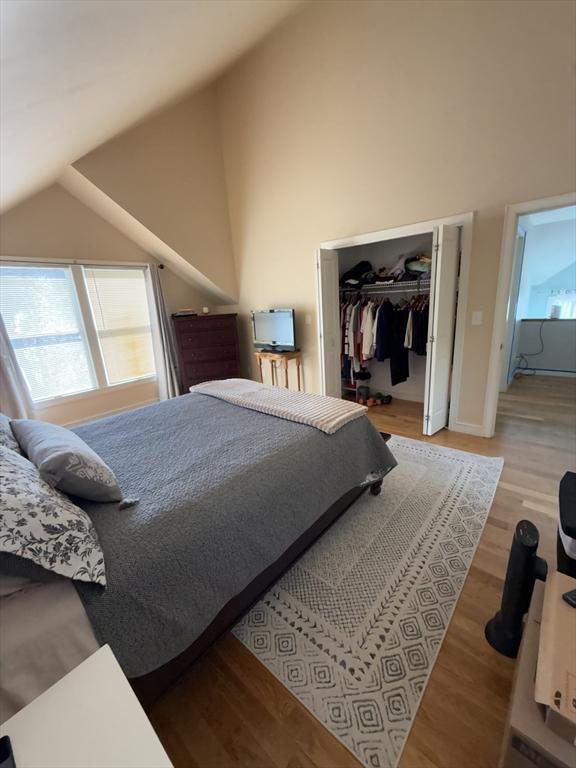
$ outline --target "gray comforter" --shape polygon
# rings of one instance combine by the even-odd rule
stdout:
[[[137,506],[120,511],[115,504],[82,503],[93,519],[104,549],[108,587],[75,583],[99,641],[110,644],[127,677],[141,676],[166,663],[188,647],[211,622],[222,607],[273,562],[337,500],[372,472],[387,473],[396,463],[379,434],[364,416],[329,436],[313,428],[255,412],[195,393],[95,422],[74,430],[114,469],[125,496],[140,498]]]

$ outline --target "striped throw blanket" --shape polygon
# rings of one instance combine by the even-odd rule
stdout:
[[[310,426],[329,434],[333,434],[347,423],[364,415],[368,408],[358,404],[332,397],[294,391],[283,388],[261,384],[250,380],[235,378],[226,380],[205,382],[189,388],[192,393],[196,392],[214,397],[238,406]]]

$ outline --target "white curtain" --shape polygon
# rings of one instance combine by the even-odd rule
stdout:
[[[153,340],[155,361],[158,381],[159,395],[161,400],[172,398],[179,394],[179,379],[177,369],[177,360],[170,318],[166,309],[158,267],[151,265],[149,270],[151,287],[156,311],[156,321],[153,325]]]
[[[21,372],[2,317],[0,313],[0,411],[11,418],[33,418],[33,406],[26,383]]]

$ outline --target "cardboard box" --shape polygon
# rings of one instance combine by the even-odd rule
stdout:
[[[545,707],[545,717],[548,727],[572,744],[576,746],[576,610],[567,604],[562,598],[562,594],[576,588],[576,580],[556,571],[549,574],[545,586],[535,690],[535,700]]]
[[[516,666],[512,694],[504,736],[499,768],[576,768],[576,750],[573,745],[551,730],[545,723],[544,708],[535,701],[535,679],[539,645],[540,629],[544,591],[544,585],[537,581],[535,588],[529,613],[525,625],[521,647]]]

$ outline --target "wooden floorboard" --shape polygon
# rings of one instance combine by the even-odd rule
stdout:
[[[540,553],[553,565],[555,561],[558,483],[566,470],[576,471],[576,379],[527,375],[515,380],[508,392],[501,395],[495,437],[489,440],[444,430],[431,438],[421,436],[422,404],[403,401],[371,409],[369,416],[379,430],[486,455],[505,457],[505,465],[488,521],[405,747],[399,768],[494,768],[497,764],[515,663],[494,652],[484,640],[483,626],[498,608],[512,533],[518,519],[529,518],[541,529]],[[151,710],[151,720],[176,767],[223,768],[241,766],[268,768],[358,768],[359,763],[242,644],[228,632]]]

